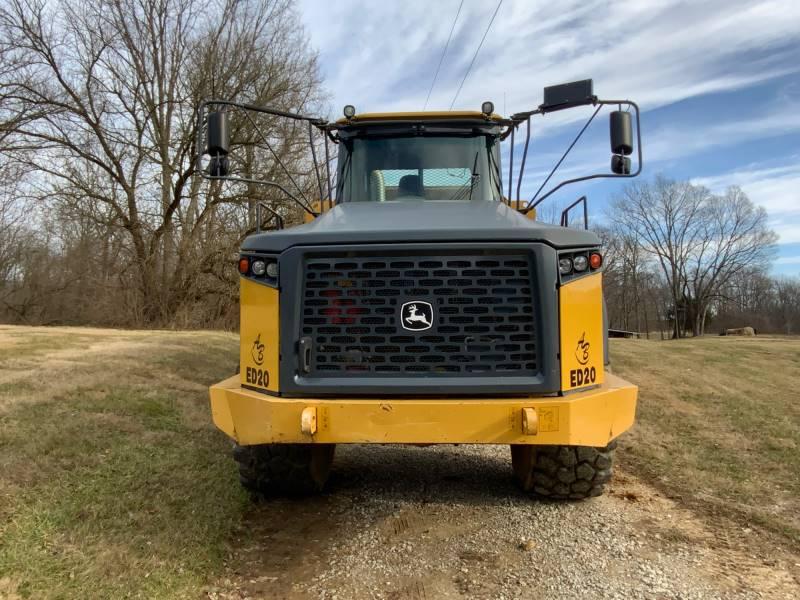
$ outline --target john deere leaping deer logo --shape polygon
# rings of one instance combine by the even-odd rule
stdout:
[[[585,333],[584,331],[577,344],[575,352],[575,356],[580,365],[586,365],[589,360],[589,355],[590,343],[585,340]]]
[[[414,301],[403,304],[401,308],[401,324],[404,329],[412,331],[423,331],[431,328],[433,320],[433,308],[430,303],[422,301]]]
[[[253,343],[251,350],[251,356],[254,362],[259,366],[263,364],[264,358],[264,344],[260,342],[260,332],[257,337]]]

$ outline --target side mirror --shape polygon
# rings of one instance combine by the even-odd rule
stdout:
[[[217,156],[212,156],[208,165],[208,174],[213,177],[225,177],[229,175],[229,158],[226,156],[219,155]]]
[[[628,175],[631,171],[631,160],[627,157],[633,152],[633,142],[632,119],[630,112],[618,110],[610,113],[610,139],[611,149],[613,154],[611,160],[611,169],[613,173],[620,175]]]
[[[612,155],[611,160],[611,171],[618,175],[629,175],[631,172],[631,161],[628,157],[620,155]]]
[[[208,114],[207,122],[206,143],[206,151],[211,157],[208,167],[209,176],[218,177],[223,177],[228,175],[229,171],[229,161],[228,157],[229,147],[229,128],[228,113],[221,111],[213,111]]]
[[[630,112],[618,110],[610,113],[610,139],[612,154],[631,155],[633,148],[632,117]]]

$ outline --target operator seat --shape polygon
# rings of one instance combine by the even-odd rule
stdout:
[[[406,175],[401,177],[398,184],[398,197],[407,196],[415,196],[424,199],[424,194],[419,176],[415,175]]]

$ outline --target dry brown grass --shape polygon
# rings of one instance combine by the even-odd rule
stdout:
[[[754,525],[785,537],[800,547],[800,370],[800,338],[760,337],[752,338],[712,337],[674,341],[612,340],[612,361],[615,371],[641,386],[636,428],[623,439],[622,465],[690,506],[724,519],[730,519],[745,526]]]
[[[208,580],[221,570],[228,543],[248,506],[229,461],[228,443],[209,421],[207,384],[229,375],[235,367],[237,341],[234,335],[219,333],[130,332],[86,329],[0,327],[0,593],[0,597],[197,597]]]
[[[214,332],[122,331],[72,328],[29,328],[0,326],[0,597],[198,597],[222,572],[232,541],[247,546],[251,532],[242,526],[250,504],[238,486],[227,439],[211,425],[207,396],[207,384],[229,375],[235,367],[237,340],[235,335]],[[710,338],[674,342],[614,341],[611,351],[616,371],[642,386],[638,427],[623,440],[623,470],[633,471],[685,505],[728,518],[754,523],[797,543],[800,532],[800,451],[800,393],[800,339]]]

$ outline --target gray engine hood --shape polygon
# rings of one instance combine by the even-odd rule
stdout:
[[[397,202],[353,202],[339,204],[310,223],[283,230],[254,234],[244,240],[242,251],[272,252],[279,253],[293,246],[305,245],[424,242],[542,242],[557,248],[598,246],[601,240],[593,233],[582,230],[564,228],[532,221],[503,203],[480,201],[401,201]]]

